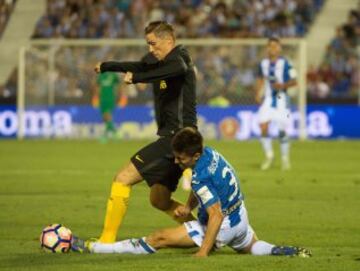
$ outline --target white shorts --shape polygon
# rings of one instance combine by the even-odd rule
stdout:
[[[232,227],[230,225],[229,220],[225,217],[218,234],[216,238],[216,244],[215,242],[216,249],[226,245],[232,248],[237,251],[240,251],[246,247],[250,244],[254,236],[254,232],[252,228],[249,224],[246,207],[245,209],[244,203],[239,210],[241,221],[236,225]],[[195,220],[193,221],[185,222],[184,224],[189,235],[195,243],[196,245],[200,247],[203,241],[204,237],[204,233],[206,230],[206,226],[202,225],[199,221]]]
[[[288,123],[290,116],[290,110],[287,108],[279,108],[273,107],[267,103],[263,103],[260,107],[258,111],[258,117],[259,123],[264,123],[268,122],[273,121],[277,124],[279,129],[281,130],[285,130],[288,124]]]

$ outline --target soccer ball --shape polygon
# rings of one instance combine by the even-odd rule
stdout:
[[[69,251],[71,247],[71,244],[72,234],[71,230],[60,224],[52,224],[44,228],[40,236],[40,240],[41,248],[47,252],[58,253],[65,253]]]

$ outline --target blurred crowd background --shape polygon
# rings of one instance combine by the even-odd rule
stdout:
[[[239,38],[250,37],[261,37],[275,35],[289,37],[302,37],[306,32],[323,4],[323,0],[226,0],[222,1],[216,0],[177,0],[173,1],[163,0],[150,1],[146,0],[59,0],[48,0],[47,13],[39,21],[33,38],[56,38],[60,37],[75,38],[142,38],[144,25],[149,21],[164,20],[174,24],[179,38],[226,37],[235,37]]]
[[[203,104],[221,105],[226,106],[232,104],[254,104],[254,93],[253,89],[259,60],[264,56],[263,46],[229,46],[225,45],[219,46],[190,46],[188,48],[195,64],[197,73],[197,87],[198,103]],[[147,50],[145,46],[124,46],[120,48],[116,46],[88,47],[59,47],[56,56],[57,61],[56,66],[55,80],[53,86],[56,98],[56,103],[69,102],[71,98],[73,103],[86,102],[91,95],[96,86],[96,78],[93,68],[98,61],[106,59],[137,60]],[[37,54],[28,53],[27,57],[26,74],[26,84],[27,94],[35,104],[47,99],[49,86],[48,76],[44,76],[48,70],[48,61]],[[152,101],[151,85],[138,84],[122,86],[121,92],[127,104],[143,104]],[[285,46],[285,51],[288,56],[296,59],[296,51],[294,47]]]
[[[179,38],[251,38],[277,36],[282,37],[304,37],[326,0],[178,0],[172,1],[156,0],[48,0],[46,13],[39,19],[33,34],[33,39],[65,38],[70,39],[93,39],[108,38],[112,39],[133,38],[143,38],[143,29],[147,22],[155,20],[165,20],[174,24]],[[225,104],[235,103],[240,99],[252,102],[257,63],[263,55],[259,47],[254,46],[242,47],[238,49],[224,46],[202,49],[190,48],[198,71],[199,80],[198,97],[199,103],[210,104],[221,98]],[[349,98],[357,96],[360,85],[359,55],[357,51],[360,39],[360,0],[357,9],[351,10],[346,21],[334,30],[334,38],[326,47],[326,53],[320,66],[309,66],[307,75],[308,83],[308,98],[315,102],[330,98],[337,99]],[[62,47],[57,51],[56,59],[61,59],[56,64],[56,77],[55,92],[57,97],[72,98],[81,102],[88,101],[96,80],[92,71],[94,63],[100,60],[116,59],[121,60],[136,60],[146,51],[139,48],[118,48],[106,46],[100,49],[82,48],[71,49]],[[42,93],[47,91],[48,79],[40,76],[46,73],[47,64],[35,55],[30,55],[27,60],[36,63],[36,67],[30,64],[27,73],[34,75],[34,82],[28,82],[29,93]],[[131,86],[124,89],[123,94],[129,104],[143,103],[149,100],[150,93],[145,86]],[[4,28],[15,2],[11,0],[1,0],[0,31]],[[7,85],[3,87],[2,95],[16,96],[16,72],[15,70]],[[290,48],[285,48],[285,53],[294,59],[296,53]]]
[[[0,0],[0,39],[5,28],[10,15],[13,9],[15,2],[15,0]]]

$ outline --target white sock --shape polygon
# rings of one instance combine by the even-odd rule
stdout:
[[[150,245],[145,242],[145,238],[141,238],[139,239],[129,239],[110,244],[107,244],[96,242],[92,245],[91,250],[92,253],[112,253],[127,254],[125,253],[132,254],[151,254],[156,252],[156,250],[150,246]]]
[[[280,138],[280,145],[281,157],[284,159],[288,159],[289,157],[289,146],[290,148],[289,140],[287,136]]]
[[[271,255],[271,251],[274,246],[275,245],[273,245],[261,240],[257,240],[252,246],[251,249],[251,254],[254,255],[260,256],[265,255]]]
[[[274,155],[272,145],[272,139],[269,137],[261,137],[260,140],[265,154],[267,159],[273,159]]]

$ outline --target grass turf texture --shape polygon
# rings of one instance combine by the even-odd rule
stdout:
[[[190,256],[196,249],[165,249],[154,255],[82,255],[70,253],[62,255],[47,254],[39,249],[39,236],[43,227],[51,223],[63,223],[75,233],[85,238],[98,236],[101,230],[111,181],[118,168],[125,163],[132,154],[147,143],[136,141],[124,142],[120,141],[102,145],[95,141],[23,141],[0,141],[0,269],[5,270],[165,270],[248,270],[325,270],[360,270],[360,217],[359,213],[360,199],[360,141],[345,141],[292,142],[292,159],[293,169],[289,172],[280,172],[278,159],[274,169],[266,172],[258,170],[262,155],[259,143],[255,141],[245,142],[206,142],[216,148],[232,163],[241,179],[241,188],[245,195],[251,223],[260,238],[276,244],[289,244],[303,246],[312,249],[314,256],[308,259],[279,257],[258,257],[246,255],[238,255],[228,248],[222,249],[206,259],[195,259]],[[133,189],[125,221],[118,235],[119,239],[143,236],[156,229],[176,225],[168,217],[150,206],[147,186],[141,183]],[[187,194],[179,188],[176,194],[177,199],[185,200]]]

